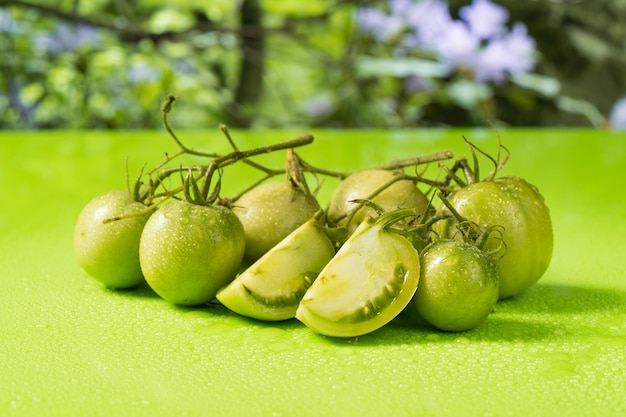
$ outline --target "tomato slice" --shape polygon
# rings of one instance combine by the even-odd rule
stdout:
[[[420,272],[420,261],[416,250],[406,238],[390,230],[386,227],[415,212],[410,208],[387,213],[375,219],[367,218],[360,224],[353,234],[321,272],[316,280],[305,294],[296,312],[296,318],[315,331],[324,335],[340,337],[352,337],[369,333],[383,326],[399,314],[410,301],[417,288]]]
[[[218,291],[217,298],[221,303],[234,312],[248,317],[270,321],[286,320],[294,317],[301,298],[317,277],[319,273],[335,254],[333,245],[316,220],[312,218],[299,227],[264,255],[227,286]]]

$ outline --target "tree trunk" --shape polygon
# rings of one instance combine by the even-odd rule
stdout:
[[[262,23],[262,14],[259,0],[242,0],[240,14],[240,47],[239,76],[233,101],[226,104],[224,114],[224,122],[228,125],[236,127],[250,127],[253,121],[254,116],[251,110],[258,102],[261,96],[263,83],[265,47],[265,41]]]

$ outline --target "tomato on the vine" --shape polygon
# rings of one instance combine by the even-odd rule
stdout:
[[[553,232],[550,214],[543,197],[536,187],[519,177],[509,176],[473,183],[456,191],[448,197],[448,201],[460,215],[482,227],[499,226],[503,227],[502,240],[495,237],[490,237],[483,248],[486,251],[496,250],[504,242],[506,249],[505,255],[496,260],[500,278],[500,299],[504,299],[521,293],[535,284],[543,275],[550,264],[553,248]],[[450,220],[437,223],[434,228],[443,236],[451,237],[456,233],[455,220]]]
[[[439,329],[449,331],[463,331],[472,329],[482,323],[492,311],[498,299],[499,291],[499,280],[497,268],[492,258],[477,247],[466,242],[446,239],[438,239],[426,247],[420,255],[421,269],[419,285],[411,303],[406,309],[414,309],[422,319]]]
[[[79,215],[75,226],[73,243],[75,255],[80,266],[88,274],[108,287],[117,288],[128,288],[136,286],[144,281],[139,262],[139,245],[141,233],[151,213],[148,207],[141,203],[136,201],[131,193],[126,191],[116,190],[104,193],[91,200],[82,210]],[[118,220],[108,221],[119,217],[124,217]]]
[[[253,188],[232,203],[232,209],[243,225],[245,232],[245,261],[251,264],[277,244],[298,227],[306,222],[320,210],[319,204],[313,196],[292,185],[287,181],[274,181],[261,184]]]
[[[152,215],[145,226],[141,238],[139,251],[141,267],[147,282],[158,295],[174,304],[189,305],[197,305],[213,300],[217,291],[234,279],[241,263],[245,244],[243,226],[230,209],[220,206],[212,206],[196,205],[183,200],[175,200],[163,206]]]
[[[359,207],[355,200],[366,199],[382,187],[389,185],[370,200],[384,211],[391,211],[403,208],[414,208],[418,214],[423,213],[429,202],[425,195],[417,187],[413,181],[406,179],[402,179],[390,184],[400,173],[382,169],[367,169],[358,171],[350,175],[338,184],[333,193],[328,208],[328,218],[330,222],[339,226],[346,226],[351,233],[368,216],[375,216],[376,212],[370,207]],[[357,209],[354,215],[350,215],[351,211]]]

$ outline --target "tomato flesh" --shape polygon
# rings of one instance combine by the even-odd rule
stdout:
[[[296,310],[302,297],[324,267],[334,255],[334,247],[315,219],[311,219],[298,228],[248,268],[227,286],[217,293],[217,299],[229,309],[242,315],[258,319],[271,321],[284,320],[295,317]]]
[[[385,230],[384,225],[368,217],[359,227],[320,273],[317,279],[305,294],[296,313],[296,318],[320,334],[339,337],[352,337],[369,333],[385,325],[401,312],[410,301],[417,287],[419,279],[420,263],[417,252],[407,239],[395,233]]]

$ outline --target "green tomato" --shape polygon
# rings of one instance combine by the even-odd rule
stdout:
[[[335,254],[334,247],[316,219],[312,218],[299,227],[264,255],[228,285],[217,293],[217,299],[229,309],[239,314],[257,319],[270,321],[285,320],[295,317],[296,310],[302,297],[324,267]]]
[[[244,258],[247,264],[253,263],[297,228],[316,214],[320,209],[319,204],[315,198],[296,188],[286,181],[273,181],[264,183],[250,190],[234,202],[232,210],[236,214],[243,225],[245,232],[246,245]]]
[[[553,232],[550,214],[543,197],[535,187],[520,177],[501,177],[494,180],[474,183],[457,191],[449,197],[449,201],[459,214],[483,227],[498,225],[504,228],[503,239],[507,249],[503,257],[496,260],[500,278],[500,299],[504,299],[521,293],[535,284],[543,275],[550,263],[553,249]],[[452,237],[456,232],[455,221],[446,221],[435,224],[435,230],[445,237]],[[497,249],[502,243],[492,235],[483,248],[487,252]]]
[[[419,285],[411,303],[407,308],[415,310],[421,318],[433,326],[445,331],[464,331],[477,327],[488,317],[497,302],[499,294],[499,280],[497,268],[492,258],[476,247],[461,241],[440,239],[427,246],[420,256],[421,270]]]
[[[420,261],[416,250],[406,238],[387,229],[390,224],[399,221],[407,213],[406,209],[387,213],[375,219],[367,217],[355,231],[321,272],[305,294],[296,312],[296,318],[315,331],[324,335],[339,337],[352,337],[369,333],[383,326],[399,314],[409,303],[418,285],[420,272]]]
[[[196,305],[205,303],[215,298],[216,292],[234,279],[241,263],[245,244],[243,226],[231,210],[221,206],[202,206],[176,199],[162,207],[151,216],[145,226],[141,237],[139,251],[141,267],[147,282],[154,291],[164,299],[175,304],[186,305]]]
[[[345,215],[356,207],[358,203],[352,201],[359,199],[367,199],[378,189],[388,183],[398,174],[388,170],[376,169],[368,169],[355,172],[339,183],[332,194],[328,209],[328,219],[331,224],[347,227],[350,233],[368,216],[373,217],[377,214],[371,207],[363,207],[357,211],[351,220]],[[385,211],[392,211],[401,208],[413,208],[419,214],[423,213],[430,202],[411,180],[399,180],[388,187],[370,200],[379,206]]]
[[[85,272],[105,285],[114,288],[128,288],[136,286],[144,281],[139,260],[139,243],[143,228],[151,213],[144,204],[135,201],[131,193],[124,191],[110,191],[94,198],[83,208],[79,215],[75,226],[73,242],[75,255],[79,264]],[[104,223],[105,220],[135,213],[139,214],[118,220]]]

